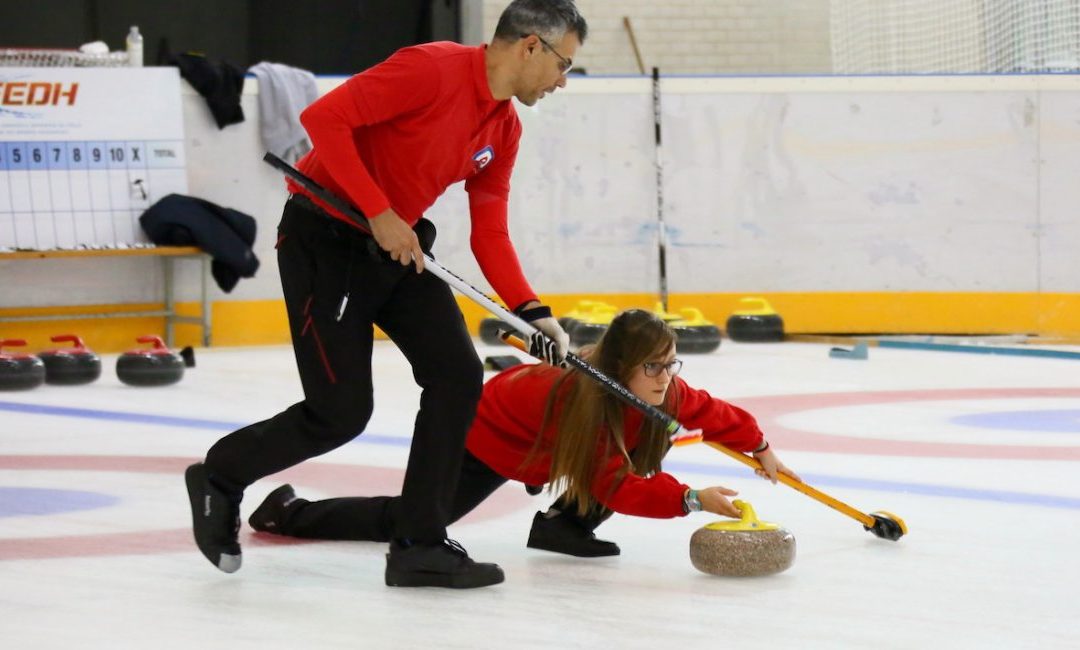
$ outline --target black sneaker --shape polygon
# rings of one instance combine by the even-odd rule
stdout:
[[[391,542],[385,575],[387,586],[416,587],[425,586],[464,589],[494,585],[504,581],[504,573],[498,565],[491,563],[478,563],[469,558],[464,548],[454,540],[447,539],[437,544],[414,544],[405,546],[396,541]]]
[[[300,499],[296,496],[293,487],[288,483],[273,490],[250,516],[248,520],[249,525],[257,531],[280,534],[285,520],[286,508]]]
[[[551,517],[546,516],[544,512],[537,512],[534,518],[527,545],[531,548],[580,557],[595,557],[616,556],[620,554],[620,548],[614,542],[597,539],[594,533],[581,525],[573,516],[563,512]]]
[[[199,549],[208,560],[223,572],[230,573],[240,570],[242,559],[238,536],[240,525],[239,507],[240,499],[229,496],[210,481],[208,472],[202,463],[197,463],[188,467],[185,473],[185,479],[192,511],[194,538]]]

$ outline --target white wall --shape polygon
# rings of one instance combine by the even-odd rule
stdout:
[[[577,0],[576,4],[589,25],[589,36],[574,63],[585,68],[589,74],[637,74],[639,69],[623,19],[629,16],[646,70],[656,65],[668,73],[718,74],[826,73],[831,71],[829,0],[653,0]],[[490,40],[500,15],[510,0],[483,0],[483,40]]]
[[[672,293],[776,291],[964,291],[1077,292],[1080,288],[1080,221],[1074,213],[1080,202],[1080,78],[1048,77],[767,78],[666,78],[663,101],[665,216],[670,227],[669,284]],[[657,290],[655,173],[650,84],[643,78],[584,78],[532,108],[519,107],[525,133],[513,182],[510,226],[529,277],[541,293],[649,292]],[[183,97],[190,193],[256,216],[260,227],[256,250],[263,264],[256,278],[244,280],[227,296],[215,291],[214,300],[277,299],[280,295],[272,245],[285,193],[280,175],[262,162],[253,80],[242,101],[249,120],[218,131],[200,96],[188,89]],[[0,306],[153,301],[161,280],[153,263],[135,260],[123,263],[77,262],[4,263]],[[441,262],[478,286],[486,287],[467,248],[468,222],[464,192],[455,186],[428,213],[440,230],[435,252]],[[186,269],[180,275],[180,298],[192,301],[197,294],[195,271]],[[321,79],[325,90],[341,80]]]

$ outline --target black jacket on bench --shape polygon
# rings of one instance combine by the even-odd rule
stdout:
[[[212,256],[211,272],[219,287],[225,292],[231,292],[241,277],[253,277],[260,265],[252,249],[256,236],[257,225],[255,219],[248,215],[198,198],[170,193],[155,203],[140,216],[141,226],[154,244],[176,246],[198,246]]]

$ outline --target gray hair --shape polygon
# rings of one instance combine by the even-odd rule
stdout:
[[[584,44],[588,29],[585,19],[580,13],[572,0],[513,0],[501,15],[494,35],[495,39],[512,42],[531,34],[536,34],[551,41],[560,40],[566,32],[572,32],[576,34],[580,43]]]

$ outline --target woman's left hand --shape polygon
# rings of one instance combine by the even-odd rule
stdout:
[[[778,477],[778,471],[801,482],[802,480],[797,474],[785,466],[779,459],[774,452],[771,447],[753,454],[754,458],[761,463],[762,469],[755,470],[755,473],[765,479],[770,480],[773,484],[777,483]]]

